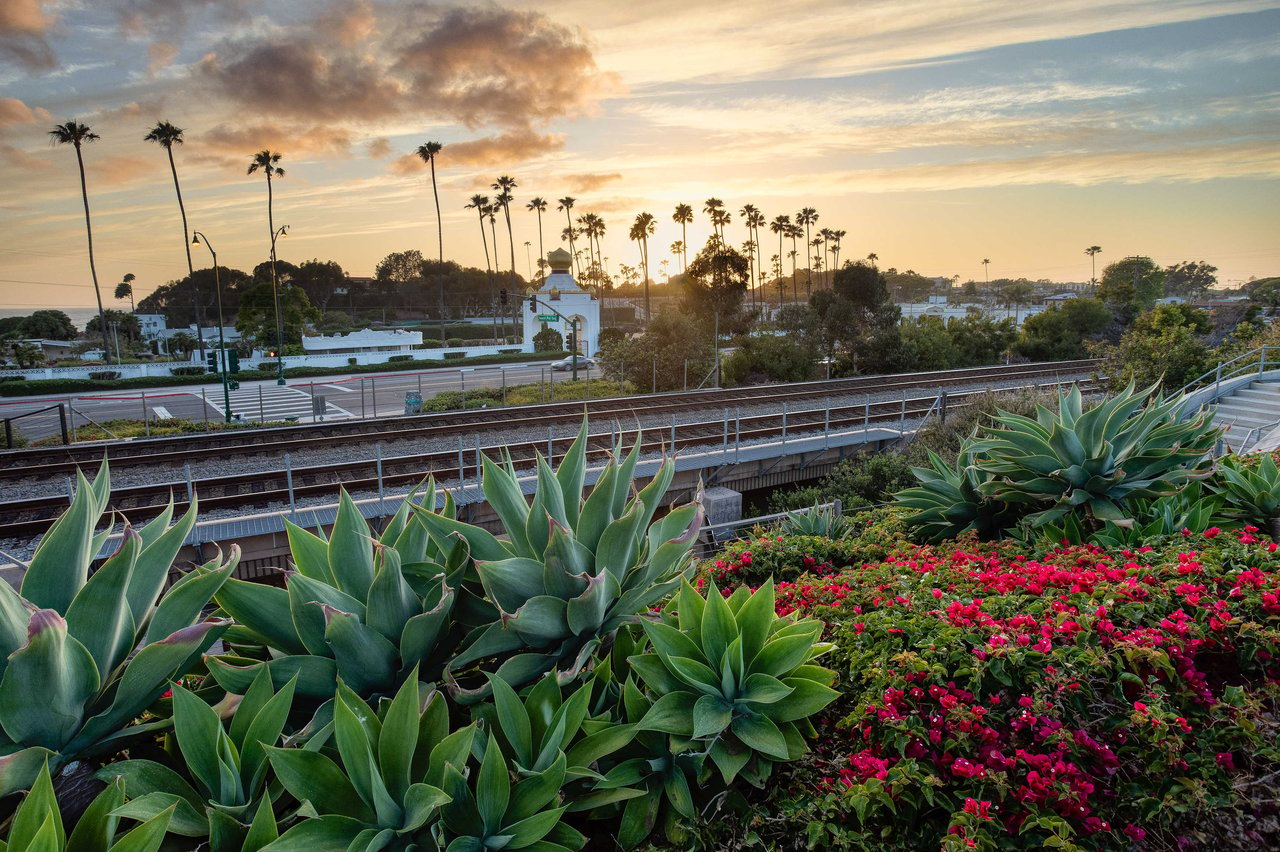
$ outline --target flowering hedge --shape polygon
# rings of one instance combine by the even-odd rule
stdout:
[[[773,814],[741,826],[725,819],[702,826],[706,846],[729,845],[725,832],[746,832],[769,848],[1016,849],[1231,848],[1231,837],[1251,848],[1280,848],[1272,812],[1280,753],[1275,746],[1280,688],[1280,559],[1276,545],[1252,527],[1173,535],[1134,550],[1109,550],[1087,544],[1030,551],[1015,541],[981,543],[968,539],[928,548],[896,539],[897,521],[891,512],[872,514],[866,533],[827,547],[762,535],[703,564],[704,573],[731,591],[733,580],[755,584],[762,553],[779,578],[777,609],[820,618],[837,646],[827,663],[841,672],[844,699],[825,714],[813,757],[778,781],[755,811]]]

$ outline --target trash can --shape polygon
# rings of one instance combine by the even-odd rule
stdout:
[[[405,393],[404,408],[405,415],[421,413],[423,406],[423,396],[419,393],[415,391]]]

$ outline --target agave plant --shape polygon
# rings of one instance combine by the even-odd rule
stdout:
[[[628,499],[640,448],[639,440],[626,456],[616,447],[587,499],[582,498],[586,467],[587,426],[586,421],[556,472],[539,456],[537,460],[537,483],[531,506],[525,499],[509,457],[503,464],[483,459],[483,492],[508,534],[502,541],[484,529],[418,507],[418,514],[438,545],[457,537],[467,541],[484,592],[499,610],[499,619],[470,633],[458,655],[450,663],[446,674],[455,696],[464,703],[478,700],[491,692],[489,681],[457,682],[457,675],[480,663],[516,688],[553,670],[562,684],[576,678],[596,652],[605,649],[620,626],[636,621],[675,588],[690,567],[689,552],[703,516],[698,502],[678,508],[650,525],[674,474],[674,464],[667,458],[647,486]]]
[[[621,751],[613,755],[615,762],[595,786],[593,792],[574,803],[572,810],[604,807],[622,802],[617,841],[623,849],[633,848],[650,835],[656,825],[662,824],[666,838],[678,847],[687,841],[686,823],[697,819],[697,800],[710,798],[707,791],[719,793],[718,786],[704,776],[705,750],[687,748],[683,742],[673,745],[673,737],[656,731],[640,730]],[[629,725],[635,728],[653,708],[654,699],[643,692],[629,674],[625,660],[618,658],[622,681],[617,698]],[[627,658],[639,651],[645,641],[633,646],[620,635],[610,657],[617,657],[621,651]]]
[[[1136,547],[1157,537],[1176,534],[1186,529],[1197,533],[1209,528],[1220,506],[1220,501],[1206,494],[1201,482],[1192,482],[1175,494],[1150,500],[1136,499],[1129,505],[1134,522],[1122,524],[1107,521],[1101,529],[1089,534],[1074,515],[1067,515],[1059,523],[1049,523],[1037,528],[1028,530],[1027,538],[1075,543],[1087,540],[1099,545],[1113,547]]]
[[[239,550],[233,546],[225,564],[218,558],[184,575],[161,597],[171,565],[196,519],[196,504],[172,527],[173,505],[138,531],[125,524],[119,548],[90,577],[89,566],[110,533],[110,526],[95,534],[110,492],[109,472],[105,462],[92,483],[78,473],[78,487],[70,506],[40,542],[18,593],[0,582],[0,796],[28,787],[46,761],[54,772],[73,759],[99,757],[125,748],[134,737],[148,735],[168,724],[165,719],[143,725],[133,723],[222,633],[230,622],[215,618],[199,621],[201,610],[238,564]]]
[[[838,513],[834,506],[814,506],[810,508],[793,511],[778,522],[778,532],[783,535],[794,536],[817,536],[834,539],[846,537],[854,528],[850,519]]]
[[[1209,476],[1208,458],[1220,434],[1204,410],[1183,421],[1184,397],[1155,395],[1156,385],[1137,392],[1131,383],[1126,389],[1086,411],[1078,385],[1061,394],[1058,413],[1039,405],[1035,419],[1001,411],[982,437],[967,441],[962,451],[974,454],[976,466],[989,477],[978,485],[979,492],[993,500],[1021,504],[1033,510],[1026,519],[1035,527],[1058,520],[1071,513],[1079,513],[1092,524],[1131,522],[1130,500],[1171,495],[1191,481]]]
[[[219,606],[238,623],[228,632],[227,641],[267,649],[261,653],[209,659],[210,674],[227,690],[242,695],[262,668],[268,669],[277,687],[297,676],[298,694],[323,700],[333,697],[338,677],[352,690],[366,696],[393,692],[412,671],[434,680],[445,663],[458,585],[470,561],[466,540],[450,538],[433,545],[407,499],[380,538],[375,537],[352,499],[343,491],[333,529],[327,539],[285,521],[295,570],[288,575],[285,590],[231,579],[215,597]],[[423,499],[433,505],[436,498],[433,484]],[[446,497],[445,513],[452,514],[452,501]],[[480,617],[493,617],[491,607]]]
[[[1272,530],[1274,535],[1280,535],[1280,472],[1270,452],[1249,456],[1230,455],[1221,460],[1217,476],[1208,481],[1208,487],[1224,501],[1220,514],[1223,521],[1253,524]]]
[[[812,662],[833,646],[818,641],[823,625],[815,620],[776,616],[774,587],[771,579],[753,593],[744,585],[726,599],[712,582],[705,599],[686,581],[674,602],[676,621],[645,622],[643,628],[655,652],[634,657],[629,666],[658,697],[636,728],[671,735],[674,753],[695,749],[707,752],[727,785],[740,775],[757,787],[766,782],[774,762],[798,759],[805,751],[804,735],[815,733],[807,719],[839,696],[830,686],[835,673]]]
[[[954,468],[929,450],[930,467],[913,467],[912,471],[920,484],[895,493],[894,498],[899,505],[915,511],[905,519],[924,539],[934,542],[952,539],[964,532],[974,530],[983,541],[995,538],[1014,525],[1022,514],[1019,507],[984,496],[983,487],[991,477],[974,464],[973,454],[962,452]]]
[[[481,742],[483,753],[478,770],[468,775],[452,762],[444,766],[444,789],[450,801],[442,807],[437,841],[439,849],[457,852],[533,849],[539,852],[569,852],[583,848],[586,837],[561,820],[569,805],[558,803],[560,789],[566,777],[567,758],[561,751],[545,771],[524,778],[513,785],[504,753],[493,734]]]
[[[173,719],[178,752],[194,783],[170,767],[150,760],[134,759],[110,763],[96,774],[102,780],[122,779],[130,802],[113,813],[144,821],[169,810],[173,815],[168,828],[171,833],[194,838],[207,838],[211,852],[253,852],[277,836],[270,798],[265,797],[268,780],[267,746],[275,745],[283,731],[293,698],[295,680],[274,693],[268,670],[262,669],[244,696],[230,695],[222,710],[235,715],[225,729],[217,710],[180,685],[173,688]]]
[[[269,760],[284,788],[318,816],[302,820],[264,848],[270,852],[312,852],[323,849],[346,849],[352,852],[445,848],[437,845],[439,809],[451,799],[442,789],[452,783],[450,772],[467,765],[477,729],[472,724],[450,734],[448,715],[442,694],[426,690],[412,672],[390,701],[380,701],[377,714],[352,690],[339,683],[331,732],[336,745],[336,761],[318,749],[327,737],[312,738],[305,748],[268,748]]]
[[[31,789],[17,809],[10,824],[7,839],[0,842],[0,851],[31,852],[157,852],[165,838],[172,811],[162,812],[126,833],[120,831],[120,818],[114,811],[124,802],[123,783],[112,783],[96,797],[77,821],[70,837],[66,836],[59,807],[47,766],[42,765]]]

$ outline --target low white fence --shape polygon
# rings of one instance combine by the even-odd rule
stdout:
[[[464,358],[519,352],[528,353],[533,352],[533,343],[518,344],[415,349],[408,352],[398,351],[362,352],[284,356],[285,368],[358,366],[389,363],[393,357],[400,362],[406,354],[415,362],[438,362]],[[119,373],[121,378],[131,378],[172,375],[173,368],[203,366],[196,353],[192,361],[52,367],[25,369],[0,368],[0,379],[21,376],[28,380],[67,378],[90,378],[90,374],[108,371]],[[240,359],[240,369],[258,369],[261,364],[269,364],[273,370],[277,359],[255,356]]]

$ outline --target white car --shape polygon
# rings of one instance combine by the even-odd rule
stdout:
[[[573,363],[576,356],[577,366],[578,370],[582,370],[597,369],[597,364],[594,359],[584,356],[579,355],[565,358],[551,363],[550,366],[553,371],[571,371],[573,368]]]

